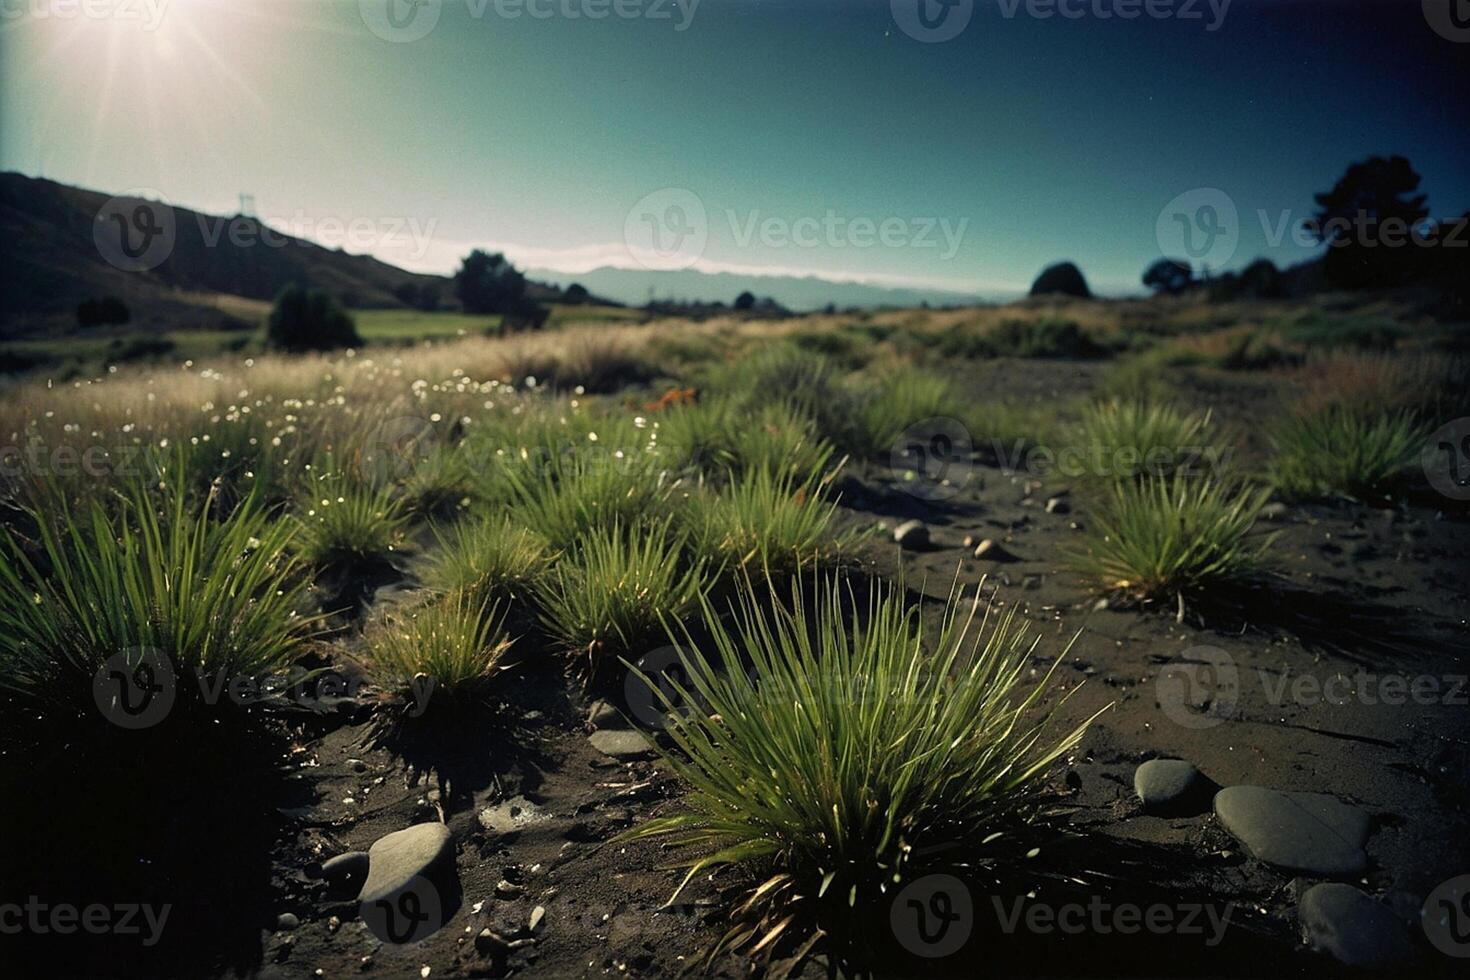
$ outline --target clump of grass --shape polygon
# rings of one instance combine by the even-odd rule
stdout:
[[[512,644],[503,631],[499,607],[460,592],[400,611],[391,612],[367,631],[361,657],[373,680],[406,704],[405,708],[420,717],[432,699],[460,705],[482,693],[486,684],[505,667],[504,659]]]
[[[833,524],[837,514],[837,503],[823,498],[825,482],[814,477],[798,478],[769,465],[735,475],[728,485],[716,492],[695,493],[686,501],[686,519],[690,526],[696,554],[712,556],[726,571],[758,569],[775,576],[786,575],[819,562],[822,558],[840,553],[851,541],[851,536],[833,536]]]
[[[1251,541],[1249,534],[1270,494],[1269,488],[1252,489],[1211,478],[1192,481],[1177,473],[1172,477],[1146,477],[1137,481],[1119,481],[1105,489],[1087,525],[1084,550],[1070,556],[1073,567],[1094,581],[1100,590],[1144,601],[1177,599],[1211,585],[1248,580],[1268,568],[1266,553],[1274,537]]]
[[[812,419],[782,401],[753,407],[741,399],[717,395],[668,410],[657,419],[657,442],[661,456],[673,467],[698,466],[707,476],[718,477],[769,468],[805,477],[823,469],[833,452],[830,442],[817,436]]]
[[[640,352],[636,351],[625,338],[614,335],[583,334],[566,348],[555,371],[555,382],[562,387],[579,387],[587,393],[606,393],[616,391],[621,388],[645,383],[657,377],[660,370]]]
[[[908,426],[929,418],[958,418],[963,414],[964,404],[953,386],[945,379],[917,368],[906,368],[894,372],[882,380],[868,398],[864,399],[854,418],[849,423],[852,427],[849,444],[853,452],[869,457],[888,453]]]
[[[82,509],[32,513],[40,554],[34,557],[14,531],[5,533],[0,577],[0,683],[46,714],[75,716],[95,712],[91,704],[93,677],[112,657],[126,655],[129,669],[142,665],[142,650],[156,650],[172,663],[181,703],[200,690],[196,680],[256,679],[287,668],[310,641],[316,619],[300,616],[307,582],[291,549],[292,525],[273,516],[256,496],[249,496],[225,513],[216,513],[213,494],[197,504],[180,488],[160,492],[137,485],[121,488],[111,507],[94,500]]]
[[[851,430],[856,399],[840,382],[829,361],[817,354],[800,349],[791,344],[779,344],[762,349],[736,363],[722,366],[711,374],[708,388],[738,397],[751,410],[776,402],[782,402],[809,418],[823,437],[842,444]]]
[[[705,592],[708,565],[700,558],[691,563],[683,558],[683,538],[671,532],[668,520],[651,527],[629,528],[615,524],[590,533],[544,577],[538,589],[542,621],[547,631],[583,659],[583,672],[589,684],[597,680],[617,657],[634,651],[660,633],[663,619],[676,619],[687,613]]]
[[[361,483],[328,463],[317,469],[297,498],[296,519],[300,527],[297,543],[304,557],[316,567],[331,570],[362,569],[389,563],[407,521],[400,503],[387,487]]]
[[[668,484],[654,454],[595,448],[560,454],[542,460],[512,461],[499,467],[503,497],[518,517],[558,549],[570,549],[594,531],[615,525],[640,526],[656,521],[667,512]]]
[[[999,401],[970,404],[962,417],[976,449],[991,455],[1002,466],[1020,469],[1032,451],[1056,442],[1058,423],[1054,409]]]
[[[401,497],[405,510],[422,515],[448,516],[467,504],[471,489],[470,468],[466,459],[455,446],[439,446],[421,458],[403,482]]]
[[[1026,358],[1088,359],[1106,357],[1109,351],[1074,322],[1066,320],[1044,319],[1031,322],[1013,320],[1002,322],[982,338],[989,346],[992,356],[1008,356]]]
[[[1202,414],[1183,411],[1168,404],[1144,401],[1112,400],[1092,404],[1085,410],[1076,430],[1077,441],[1085,459],[1098,466],[1095,471],[1085,462],[1080,471],[1066,476],[1128,479],[1141,475],[1166,476],[1190,462],[1207,447],[1211,426],[1209,413]]]
[[[1284,495],[1294,498],[1322,498],[1338,496],[1359,499],[1384,496],[1403,473],[1417,460],[1428,433],[1407,411],[1385,414],[1366,414],[1340,405],[1320,411],[1291,415],[1270,434],[1274,453],[1269,470],[1271,480]]]
[[[552,561],[549,546],[542,536],[505,518],[495,520],[474,520],[455,524],[446,531],[435,529],[437,545],[424,563],[421,575],[424,584],[434,592],[447,595],[457,594],[474,603],[483,604],[499,598],[529,595]]]
[[[1059,735],[1047,735],[1055,708],[1038,710],[1061,654],[1030,691],[1023,690],[1036,644],[1013,615],[954,588],[938,631],[931,636],[916,608],[903,602],[902,590],[878,583],[860,614],[861,627],[849,626],[853,590],[835,575],[808,587],[795,578],[787,604],[766,605],[752,589],[741,590],[729,624],[706,600],[702,608],[711,639],[700,642],[687,629],[677,638],[688,683],[668,694],[638,673],[656,692],[677,750],[662,755],[689,788],[682,811],[649,821],[630,832],[628,837],[661,837],[693,849],[684,881],[723,865],[749,868],[759,883],[749,892],[717,949],[768,949],[794,922],[821,928],[869,913],[908,878],[926,873],[921,855],[935,849],[972,848],[999,825],[1030,816],[1048,766],[1078,743],[1087,725]]]

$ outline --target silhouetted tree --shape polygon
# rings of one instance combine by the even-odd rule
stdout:
[[[1271,260],[1264,258],[1258,258],[1246,266],[1239,274],[1239,281],[1243,291],[1252,296],[1263,298],[1279,298],[1285,293],[1280,272]]]
[[[330,294],[322,290],[306,288],[296,283],[290,283],[277,295],[268,321],[267,341],[270,346],[294,352],[361,346],[362,342],[352,318]]]
[[[733,308],[740,311],[747,311],[753,309],[756,303],[756,297],[749,291],[744,291],[739,294],[734,301]]]
[[[1142,277],[1142,283],[1152,289],[1157,294],[1177,295],[1185,291],[1193,281],[1192,269],[1190,265],[1180,260],[1161,258],[1150,265],[1145,271]]]
[[[1330,191],[1314,195],[1319,209],[1306,226],[1315,239],[1330,246],[1323,265],[1328,278],[1340,287],[1357,288],[1396,285],[1411,277],[1420,249],[1411,243],[1409,234],[1427,218],[1426,196],[1417,192],[1421,179],[1404,156],[1374,157],[1351,165]]]
[[[476,249],[467,256],[453,279],[456,295],[466,312],[478,314],[501,314],[503,329],[539,329],[545,322],[550,313],[526,295],[526,279],[501,253],[492,254]]]
[[[1085,279],[1079,268],[1071,262],[1060,262],[1044,268],[1033,283],[1030,292],[1032,296],[1058,294],[1083,298],[1090,298],[1091,294]]]
[[[440,290],[438,283],[424,283],[419,287],[417,307],[425,312],[433,312],[439,310]]]
[[[579,283],[572,283],[564,290],[562,298],[564,302],[570,304],[583,304],[589,302],[590,295],[587,289]]]

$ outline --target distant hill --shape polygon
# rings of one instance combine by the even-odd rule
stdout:
[[[360,308],[401,307],[407,305],[394,294],[405,285],[437,287],[444,300],[452,298],[447,278],[408,272],[368,256],[352,255],[266,229],[273,244],[262,244],[260,224],[254,218],[213,216],[178,207],[172,208],[175,229],[172,248],[157,266],[147,271],[125,271],[106,261],[94,238],[94,224],[110,195],[10,172],[0,175],[0,260],[6,273],[0,284],[0,337],[60,335],[76,328],[76,306],[85,300],[115,295],[130,307],[133,327],[164,329],[254,327],[257,323],[232,312],[254,304],[223,302],[231,297],[268,302],[287,282],[298,281],[331,291],[349,306]]]
[[[575,275],[544,269],[527,269],[527,276],[564,287],[576,281],[597,295],[640,307],[651,299],[703,303],[723,302],[728,305],[745,290],[759,297],[770,297],[783,307],[796,311],[818,310],[830,303],[838,307],[911,307],[926,303],[935,306],[964,305],[1013,299],[1019,294],[985,295],[937,290],[887,287],[809,277],[746,275],[727,273],[707,273],[696,270],[657,271],[604,267]]]

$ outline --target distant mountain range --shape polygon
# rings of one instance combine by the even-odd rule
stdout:
[[[788,310],[805,311],[821,309],[830,303],[838,307],[911,307],[926,303],[934,306],[965,305],[1014,299],[1020,293],[983,295],[931,289],[900,288],[808,277],[707,273],[695,270],[659,271],[604,267],[574,275],[547,269],[526,269],[528,277],[564,288],[575,281],[593,293],[628,305],[642,306],[651,300],[696,303],[732,303],[739,294],[747,291],[759,298],[769,297]]]

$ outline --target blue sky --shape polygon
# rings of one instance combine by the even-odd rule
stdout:
[[[114,192],[147,188],[180,205],[233,212],[240,191],[254,194],[257,213],[283,228],[418,269],[447,272],[471,245],[500,247],[521,264],[563,270],[664,261],[709,270],[805,273],[891,284],[992,292],[1024,288],[1044,263],[1070,257],[1104,291],[1136,290],[1141,269],[1209,204],[1235,206],[1234,237],[1201,258],[1231,268],[1264,254],[1285,265],[1311,253],[1270,232],[1310,213],[1313,192],[1327,189],[1349,162],[1371,154],[1405,153],[1417,167],[1436,214],[1470,209],[1470,168],[1462,143],[1469,47],[1436,34],[1417,2],[1341,3],[1149,0],[1171,16],[1110,17],[1130,0],[1070,0],[1069,16],[1017,0],[974,0],[969,22],[950,40],[924,42],[905,29],[914,0],[506,0],[430,0],[396,32],[381,15],[391,0],[97,0],[111,16],[59,15],[48,0],[1,0],[0,66],[0,167]],[[683,235],[673,253],[650,258],[637,243],[649,215]]]

